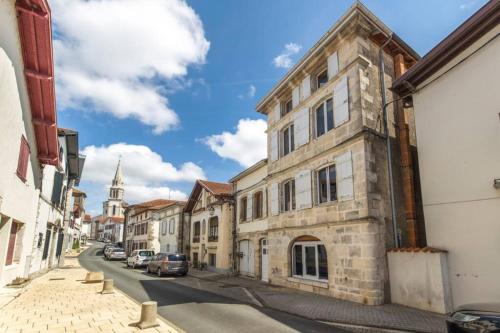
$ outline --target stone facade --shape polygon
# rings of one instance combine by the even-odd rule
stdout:
[[[366,304],[375,305],[384,303],[388,281],[386,250],[395,244],[391,216],[387,160],[380,92],[378,58],[380,43],[371,36],[387,28],[363,6],[357,3],[343,17],[257,106],[257,111],[268,115],[268,180],[270,214],[268,218],[269,262],[269,279],[271,283],[300,289]],[[332,105],[332,128],[321,133],[317,112],[322,104],[325,109],[330,98]],[[385,54],[385,85],[389,87],[394,77],[393,57]],[[319,179],[319,171],[329,166],[329,193],[326,202],[320,188],[326,181]],[[295,149],[287,153],[285,129],[294,124]],[[293,203],[290,210],[283,202],[287,201],[288,180],[293,180]],[[393,108],[388,106],[389,136],[395,137]],[[395,42],[391,47],[399,52],[414,54],[407,46]],[[404,214],[403,202],[396,201],[398,218]],[[401,183],[396,172],[396,193],[402,193]],[[321,74],[328,70],[328,79],[319,84]],[[293,108],[283,112],[291,95]],[[398,157],[396,153],[391,162],[397,167]],[[398,234],[402,234],[403,225],[398,225]],[[335,186],[330,181],[335,177]],[[387,99],[392,100],[389,92]],[[346,90],[346,99],[342,100]]]

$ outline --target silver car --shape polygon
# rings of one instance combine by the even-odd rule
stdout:
[[[148,264],[154,255],[154,251],[143,249],[133,250],[132,252],[127,259],[127,267],[131,267],[134,268],[140,266],[144,266],[148,265]]]
[[[188,272],[188,264],[186,256],[184,254],[172,253],[174,254],[164,253],[157,253],[152,259],[147,266],[147,273],[157,274],[160,278],[164,274],[186,275]]]
[[[107,259],[110,260],[124,260],[127,258],[126,255],[125,250],[122,248],[115,248],[111,249],[107,256]]]

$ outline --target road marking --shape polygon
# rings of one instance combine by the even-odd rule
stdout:
[[[258,300],[249,292],[247,288],[243,287],[242,288],[247,295],[257,306],[262,307],[263,307],[263,304]]]

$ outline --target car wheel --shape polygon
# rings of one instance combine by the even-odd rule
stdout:
[[[161,268],[158,268],[157,273],[158,277],[162,277],[162,275]]]
[[[181,276],[186,276],[187,274],[187,272],[183,273],[182,272]]]

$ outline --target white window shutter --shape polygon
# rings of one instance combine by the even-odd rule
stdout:
[[[309,111],[308,107],[298,111],[294,115],[294,138],[295,148],[299,147],[309,142]]]
[[[354,199],[353,178],[352,153],[349,151],[341,155],[336,158],[337,185],[338,197],[339,201],[344,201]]]
[[[279,215],[279,191],[278,184],[276,183],[274,183],[269,186],[270,191],[270,198],[271,214],[274,215]]]
[[[311,170],[303,170],[298,173],[295,178],[296,194],[296,206],[298,210],[304,209],[312,207],[312,191],[311,174]]]
[[[300,100],[300,95],[299,86],[297,86],[293,88],[292,93],[292,107],[294,108],[299,104]]]
[[[247,208],[246,217],[246,221],[249,221],[253,219],[252,213],[253,211],[253,198],[252,194],[249,194],[247,197]]]
[[[276,130],[275,130],[271,132],[270,152],[270,157],[271,161],[275,161],[278,160],[278,134]]]
[[[335,52],[329,56],[327,60],[328,72],[328,79],[330,79],[334,77],[338,72],[339,70],[338,58],[338,54],[339,53]]]
[[[276,122],[280,119],[281,115],[280,108],[280,104],[281,103],[277,102],[273,110],[273,116],[271,122],[272,123]]]
[[[310,75],[307,75],[303,80],[301,84],[301,100],[305,100],[306,99],[310,96],[311,92],[311,79]]]
[[[349,116],[348,85],[347,76],[343,76],[334,88],[333,98],[334,104],[333,102],[334,111],[333,109],[335,127],[339,126],[349,120]]]

